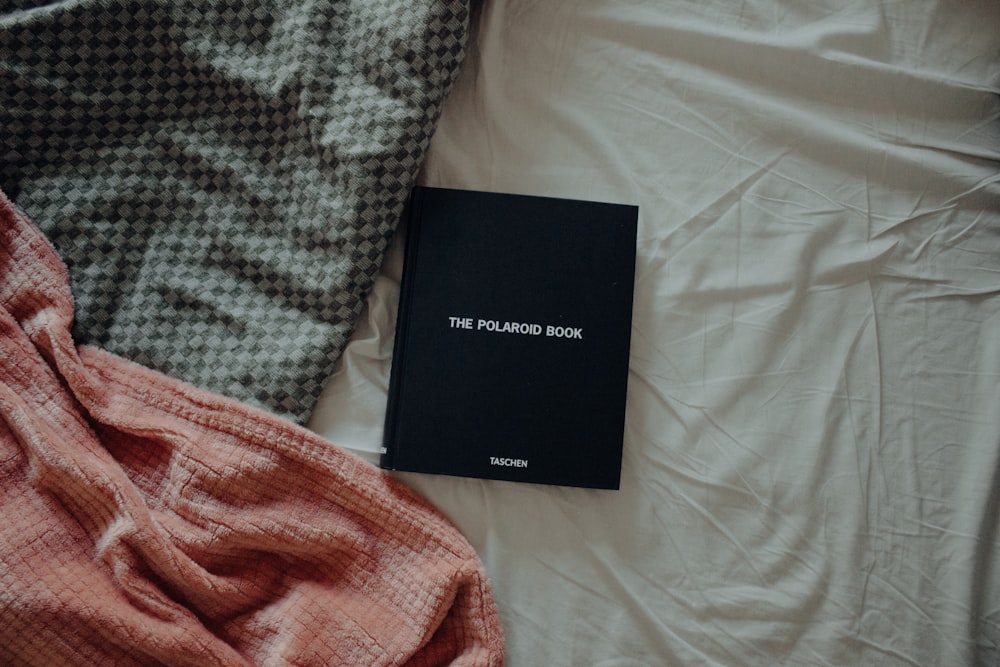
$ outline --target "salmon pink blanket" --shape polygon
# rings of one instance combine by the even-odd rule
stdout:
[[[369,465],[289,422],[192,387],[71,339],[73,304],[66,270],[44,236],[0,193],[0,557],[0,664],[338,665],[494,665],[502,663],[503,640],[490,588],[477,556],[455,529],[413,494]]]

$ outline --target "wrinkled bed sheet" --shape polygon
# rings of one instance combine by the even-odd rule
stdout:
[[[495,587],[511,665],[1000,665],[1000,117],[1000,4],[984,1],[794,3],[777,0],[740,2],[517,2],[488,3],[478,22],[465,68],[446,106],[420,181],[427,184],[635,203],[641,207],[622,491],[603,492],[418,475],[400,475],[454,519],[481,555]],[[378,279],[362,321],[310,423],[319,433],[373,457],[380,443],[399,274],[398,246]]]

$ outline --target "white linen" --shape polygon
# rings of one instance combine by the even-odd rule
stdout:
[[[613,201],[641,206],[622,490],[609,492],[399,473],[455,521],[479,552],[491,576],[508,641],[508,665],[1000,665],[1000,97],[1000,3],[992,1],[874,2],[532,2],[486,2],[463,74],[446,105],[421,181],[430,185]],[[375,286],[360,325],[310,424],[328,438],[378,460],[401,258],[398,243]]]

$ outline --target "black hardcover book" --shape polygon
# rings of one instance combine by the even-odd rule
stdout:
[[[406,243],[381,466],[387,469],[572,486],[618,489],[620,480],[631,325],[638,210],[635,206],[484,192],[417,187],[408,206]]]

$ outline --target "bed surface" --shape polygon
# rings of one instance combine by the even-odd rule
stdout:
[[[993,0],[835,2],[630,0],[465,3],[461,0],[399,3],[112,0],[6,3],[0,17],[0,511],[0,661],[17,664],[172,663],[500,664],[504,632],[508,666],[644,665],[965,665],[1000,667],[1000,4]],[[375,464],[382,439],[405,229],[393,230],[411,186],[415,184],[638,204],[639,224],[621,491],[604,491],[395,473],[430,504],[332,442]]]
[[[491,578],[508,642],[508,665],[1000,665],[1000,540],[997,536],[1000,457],[1000,5],[994,2],[869,3],[705,2],[628,2],[488,2],[477,16],[463,71],[446,104],[419,181],[431,185],[639,204],[640,218],[622,489],[608,492],[409,474],[398,475],[451,518],[479,553]],[[381,441],[401,259],[398,235],[361,319],[309,425],[327,438],[374,461]]]

